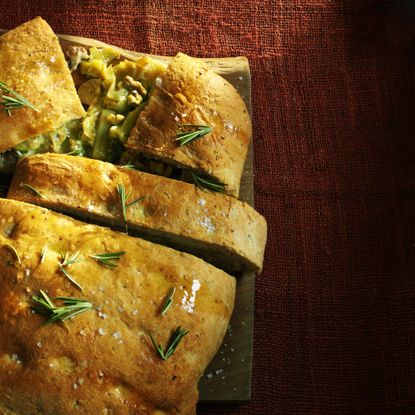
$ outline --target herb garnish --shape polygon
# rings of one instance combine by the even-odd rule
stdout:
[[[21,183],[20,185],[21,187],[25,187],[31,190],[33,193],[41,198],[43,198],[43,195],[35,188],[30,185],[25,183]]]
[[[126,233],[128,234],[128,228],[126,210],[126,197],[125,188],[123,184],[118,184],[117,187],[117,191],[119,195],[120,199],[121,206],[124,224]]]
[[[127,252],[125,251],[119,251],[121,252],[104,253],[100,254],[90,255],[90,257],[96,260],[102,264],[111,268],[115,268],[119,265],[115,262],[112,261],[118,261],[121,257],[123,255]]]
[[[62,273],[78,288],[82,291],[84,291],[84,290],[71,276],[67,271],[65,268],[81,260],[77,259],[79,252],[77,252],[71,256],[70,257],[68,251],[64,254],[61,253],[61,256],[62,262],[59,263],[59,267]]]
[[[127,200],[130,194],[130,192],[129,191],[127,195],[123,184],[118,184],[116,188],[120,198],[121,207],[122,211],[123,219],[125,227],[126,233],[128,233],[127,214],[126,212],[127,208],[132,206],[142,201],[146,196],[142,196],[136,199],[129,203],[128,204]]]
[[[200,138],[213,131],[211,127],[203,125],[187,124],[179,124],[180,128],[184,127],[188,127],[193,129],[192,131],[180,132],[176,134],[176,141],[178,141],[180,146],[183,146],[195,140]]]
[[[62,322],[88,310],[92,309],[93,305],[88,301],[80,299],[67,297],[55,297],[54,300],[61,300],[63,305],[61,306],[56,306],[47,294],[42,290],[40,290],[40,295],[31,297],[36,304],[35,311],[48,317],[48,323]]]
[[[122,165],[121,164],[120,168],[132,170],[142,170],[142,167],[136,165],[131,163],[126,163],[128,164]]]
[[[0,81],[0,91],[3,93],[0,98],[0,106],[2,106],[3,111],[7,112],[8,115],[11,116],[11,110],[18,109],[18,108],[27,107],[37,112],[38,110],[26,99],[14,91],[9,88],[8,85]]]
[[[164,351],[161,345],[157,344],[152,335],[150,333],[150,338],[155,349],[158,355],[164,360],[166,360],[173,354],[183,337],[189,333],[189,331],[179,326],[173,333],[171,337],[166,350]]]
[[[225,185],[219,181],[218,180],[209,178],[209,179],[201,177],[201,176],[193,172],[191,172],[191,174],[193,181],[196,186],[202,190],[209,190],[221,193],[224,193],[225,189]]]
[[[175,293],[176,290],[175,287],[172,287],[167,295],[164,303],[162,308],[161,315],[163,315],[163,317],[170,307],[173,301],[173,297]]]
[[[12,245],[8,244],[4,244],[3,246],[7,248],[13,253],[16,258],[17,261],[20,265],[21,261],[20,257],[17,251]]]

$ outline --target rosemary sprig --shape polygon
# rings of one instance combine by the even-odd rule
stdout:
[[[117,186],[117,190],[120,200],[123,218],[126,233],[128,234],[127,214],[126,213],[126,195],[125,188],[123,184],[118,184]]]
[[[114,268],[118,266],[118,264],[113,261],[118,261],[121,257],[123,255],[127,252],[125,251],[122,251],[118,252],[106,253],[90,255],[90,257],[94,259],[104,265],[110,268]]]
[[[183,146],[195,140],[200,138],[213,131],[211,127],[203,125],[187,124],[179,124],[179,128],[185,127],[192,128],[192,131],[180,132],[176,134],[176,141],[178,141],[180,146]]]
[[[169,291],[167,295],[161,311],[161,315],[164,316],[170,307],[173,301],[173,297],[175,293],[176,290],[175,287],[172,287]]]
[[[146,197],[145,195],[138,198],[128,203],[127,200],[130,194],[130,191],[127,195],[125,188],[123,184],[118,184],[116,188],[119,196],[122,212],[123,219],[125,227],[126,233],[128,233],[127,212],[127,208],[132,206],[140,202]]]
[[[59,263],[59,267],[61,271],[76,287],[82,291],[84,291],[84,290],[76,280],[70,275],[66,269],[66,267],[67,267],[75,263],[80,261],[80,259],[77,259],[79,252],[77,252],[71,256],[70,257],[68,251],[64,254],[61,253],[61,256],[62,262]]]
[[[56,306],[50,297],[42,290],[40,290],[40,295],[31,297],[36,304],[34,310],[39,313],[48,317],[48,323],[61,322],[74,317],[79,314],[93,308],[93,304],[88,301],[80,299],[67,297],[55,297],[54,300],[62,300],[62,306]]]
[[[41,198],[43,198],[43,195],[35,188],[30,185],[25,183],[21,183],[20,186],[21,187],[25,187],[32,191],[35,195]]]
[[[2,106],[3,111],[7,112],[8,115],[11,116],[11,110],[18,109],[18,108],[27,107],[37,112],[38,110],[25,98],[9,88],[8,85],[0,81],[0,91],[3,93],[0,98],[0,106]]]
[[[191,172],[191,174],[193,181],[196,186],[202,190],[209,190],[221,193],[224,193],[225,189],[226,186],[218,180],[209,178],[209,179],[201,177],[201,176],[193,172]]]
[[[18,263],[21,264],[21,259],[16,249],[11,245],[6,243],[6,244],[2,245],[5,247],[9,249],[14,255]]]
[[[175,330],[172,335],[165,351],[163,349],[161,345],[156,343],[156,341],[150,333],[150,338],[153,345],[157,353],[163,360],[167,360],[175,351],[178,345],[185,335],[189,334],[189,331],[179,326]]]

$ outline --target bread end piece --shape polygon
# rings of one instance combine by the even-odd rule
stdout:
[[[161,74],[150,96],[148,104],[141,114],[126,144],[130,149],[181,167],[190,169],[218,180],[226,186],[226,193],[238,197],[241,178],[248,149],[252,134],[252,128],[250,116],[245,104],[236,89],[201,60],[179,53],[172,61],[165,72]],[[212,132],[184,146],[179,146],[176,140],[181,124],[207,125],[213,128]]]
[[[58,39],[47,22],[40,17],[35,18],[0,36],[0,81],[25,98],[35,107],[37,111],[24,107],[12,110],[9,117],[8,112],[0,111],[0,153],[30,138],[53,130],[68,121],[82,117],[85,112],[77,94],[74,83]]]

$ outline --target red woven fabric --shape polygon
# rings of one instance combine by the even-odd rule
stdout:
[[[414,321],[415,235],[415,100],[414,96],[415,52],[415,3],[411,1],[336,1],[324,0],[238,1],[214,0],[192,1],[48,1],[1,1],[0,27],[10,28],[40,14],[59,32],[92,37],[127,48],[160,54],[172,54],[180,50],[196,56],[247,55],[252,65],[255,145],[255,196],[257,209],[267,217],[270,230],[264,271],[257,281],[253,402],[242,406],[199,407],[199,414],[265,415],[282,414],[350,414],[415,414],[415,325]]]

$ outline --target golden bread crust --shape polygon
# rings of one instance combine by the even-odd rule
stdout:
[[[223,272],[195,257],[136,238],[93,225],[88,225],[39,207],[12,200],[0,199],[0,360],[0,412],[23,415],[37,413],[44,415],[97,414],[143,414],[194,415],[197,398],[197,381],[221,343],[232,311],[235,291],[235,280]],[[52,297],[66,296],[86,299],[94,304],[94,308],[79,315],[64,324],[45,324],[45,318],[32,312],[32,296],[43,289]],[[190,330],[170,358],[164,361],[157,356],[149,338],[151,332],[159,343],[166,345],[173,330],[180,325]],[[81,293],[59,270],[58,264],[61,252],[79,252],[80,261],[67,268],[71,275],[85,290]],[[102,266],[88,255],[116,251],[126,251],[114,269]],[[171,286],[177,287],[172,306],[164,316],[160,316],[160,309]],[[7,245],[13,245],[20,257],[20,264]],[[40,254],[44,247],[48,247],[42,263]]]
[[[27,108],[20,108],[12,111],[10,117],[5,111],[0,111],[0,153],[28,139],[43,133],[51,131],[60,126],[67,121],[82,117],[85,113],[76,91],[68,66],[66,62],[57,37],[47,23],[42,18],[38,17],[0,36],[0,81],[5,83],[13,90],[28,100],[38,111]]]
[[[226,193],[238,197],[241,177],[252,133],[251,120],[247,109],[237,90],[228,82],[212,70],[200,60],[179,53],[172,61],[165,72],[161,74],[150,96],[147,106],[141,113],[136,124],[127,142],[127,147],[152,157],[156,157],[165,161],[203,173],[215,178],[226,185]],[[213,132],[180,148],[176,140],[176,135],[179,131],[179,124],[191,124],[206,125],[213,128]]]
[[[261,272],[267,233],[266,220],[250,206],[232,197],[216,193],[203,191],[191,184],[115,166],[109,163],[78,157],[55,154],[44,154],[24,158],[20,161],[9,191],[8,197],[42,206],[113,225],[122,226],[123,222],[116,185],[123,184],[127,192],[131,191],[128,202],[144,196],[142,201],[127,209],[128,228],[150,233],[151,238],[165,242],[166,237],[181,250],[196,254],[228,271],[238,271],[244,267],[257,272]],[[41,198],[28,188],[22,184],[27,184],[35,188],[42,194]]]

